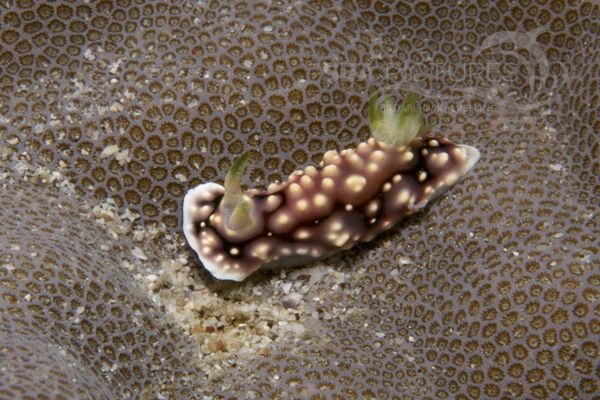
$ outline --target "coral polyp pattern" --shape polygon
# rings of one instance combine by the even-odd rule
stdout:
[[[316,2],[118,1],[78,2],[0,1],[0,322],[0,398],[200,398],[467,399],[488,398],[585,399],[600,396],[600,263],[599,259],[600,149],[598,111],[600,6],[593,1],[449,2]],[[321,160],[326,151],[353,147],[369,138],[365,104],[373,87],[395,93],[418,91],[434,134],[476,147],[482,152],[476,170],[421,212],[370,243],[299,269],[257,273],[241,284],[215,282],[196,262],[180,231],[183,194],[200,183],[222,181],[230,164],[247,150],[250,159],[242,185],[261,188]]]

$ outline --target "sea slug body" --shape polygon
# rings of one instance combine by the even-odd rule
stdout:
[[[204,183],[187,192],[183,205],[183,226],[185,237],[206,269],[216,278],[241,281],[258,269],[302,265],[315,259],[324,258],[351,247],[362,241],[368,241],[395,225],[405,217],[421,209],[432,199],[450,187],[471,170],[479,158],[479,152],[474,147],[454,144],[443,137],[417,136],[422,128],[422,113],[408,109],[415,107],[415,96],[409,95],[402,104],[399,111],[391,108],[389,99],[384,99],[383,109],[373,99],[369,106],[369,118],[373,137],[354,148],[341,151],[327,151],[318,167],[311,166],[291,174],[287,182],[271,185],[264,191],[252,189],[242,194],[240,180],[248,158],[246,154],[236,161],[227,175],[224,187],[215,183]]]

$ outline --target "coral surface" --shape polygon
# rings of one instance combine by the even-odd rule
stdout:
[[[83,2],[8,0],[0,5],[0,398],[211,398],[460,399],[492,398],[589,399],[600,396],[599,135],[600,4],[590,1],[410,1],[195,1],[149,2],[129,0]],[[196,265],[180,231],[184,192],[202,182],[221,181],[231,162],[249,150],[250,166],[241,183],[247,188],[284,180],[293,170],[319,163],[325,151],[352,148],[369,137],[365,106],[373,85],[395,93],[414,91],[421,96],[434,133],[482,151],[476,170],[426,209],[372,242],[300,269],[256,273],[241,284],[217,282]]]

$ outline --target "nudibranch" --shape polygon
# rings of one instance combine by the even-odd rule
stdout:
[[[253,189],[243,192],[240,183],[248,158],[247,152],[234,162],[227,174],[223,186],[215,183],[204,183],[188,191],[183,202],[183,230],[188,243],[197,254],[202,264],[215,278],[241,281],[258,269],[286,266],[297,266],[350,248],[361,241],[368,241],[395,225],[405,217],[423,208],[427,203],[450,187],[471,170],[480,157],[479,151],[472,146],[452,144],[447,138],[430,136],[423,132],[423,113],[417,109],[416,95],[410,93],[396,110],[389,95],[381,99],[372,96],[368,108],[370,129],[373,137],[354,148],[339,152],[331,150],[326,152],[320,165],[293,172],[285,183],[271,183],[266,190]]]

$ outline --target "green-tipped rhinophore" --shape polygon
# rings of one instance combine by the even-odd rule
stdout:
[[[246,151],[233,163],[228,172],[224,184],[224,196],[222,202],[223,206],[230,209],[234,209],[242,200],[241,178],[245,170],[249,155]]]
[[[423,122],[424,116],[417,103],[417,95],[410,92],[397,109],[394,106],[392,97],[384,94],[383,99],[374,95],[370,99],[368,107],[368,114],[369,122],[372,134],[375,139],[390,146],[399,146],[407,144],[418,135],[424,128]]]
[[[227,223],[227,227],[235,231],[240,231],[247,227],[248,225],[252,223],[251,212],[251,203],[247,200],[242,200],[234,209],[229,217]]]
[[[246,151],[233,163],[229,170],[225,179],[224,188],[224,196],[221,204],[226,220],[226,226],[235,231],[240,231],[249,226],[252,222],[251,210],[252,208],[249,200],[244,200],[241,187],[241,178],[245,170],[249,155]]]

